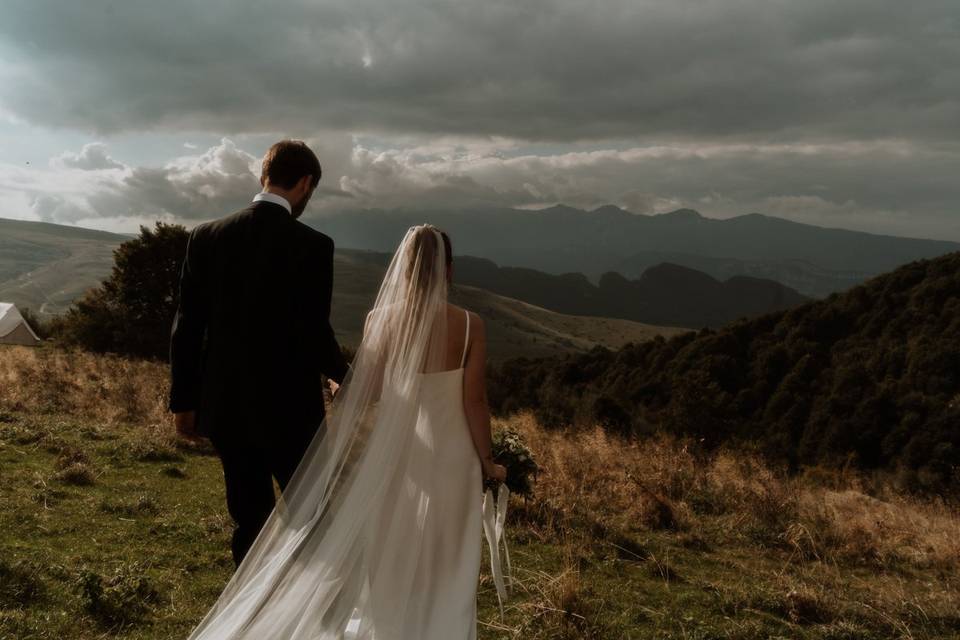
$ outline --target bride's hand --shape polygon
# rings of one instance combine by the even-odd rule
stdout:
[[[486,477],[501,482],[505,482],[507,475],[507,470],[505,466],[496,463],[491,460],[483,460],[483,472]]]

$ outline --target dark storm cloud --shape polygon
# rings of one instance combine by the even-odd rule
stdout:
[[[799,2],[760,0],[610,0],[599,4],[574,0],[476,1],[353,0],[337,2],[136,2],[23,0],[7,2],[0,28],[1,107],[30,123],[107,132],[165,128],[216,131],[312,131],[319,127],[370,131],[471,134],[558,141],[607,138],[695,140],[728,138],[778,140],[906,138],[921,140],[955,139],[960,113],[960,10],[955,0],[806,0]]]

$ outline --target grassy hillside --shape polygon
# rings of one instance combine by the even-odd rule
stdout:
[[[658,336],[669,337],[688,332],[685,328],[659,326],[626,320],[561,314],[474,287],[458,286],[452,290],[451,301],[480,314],[488,329],[488,348],[492,359],[499,360],[505,357],[548,355],[560,353],[587,351],[595,347],[618,348],[629,343],[645,342]]]
[[[960,519],[948,505],[911,499],[868,477],[819,469],[788,479],[753,456],[734,450],[699,452],[694,442],[670,439],[626,441],[597,428],[570,434],[545,430],[524,413],[497,422],[496,429],[512,428],[523,436],[542,467],[532,500],[513,499],[506,532],[516,577],[503,623],[497,615],[495,593],[485,564],[479,583],[480,640],[766,639],[960,639]],[[42,349],[0,348],[0,637],[23,640],[182,639],[207,610],[230,575],[229,530],[219,466],[209,449],[173,439],[162,411],[167,372],[160,365]]]
[[[938,258],[911,263],[842,294],[722,328],[639,344],[614,352],[600,350],[560,361],[518,362],[503,367],[492,399],[503,412],[529,408],[550,424],[602,423],[619,432],[642,433],[658,430],[695,437],[713,445],[746,441],[794,465],[852,463],[863,468],[897,468],[908,485],[938,491],[956,491],[960,476],[960,368],[960,252]]]
[[[110,233],[61,225],[0,219],[0,300],[14,303],[43,315],[61,313],[87,289],[98,283],[111,271],[113,250],[127,237]]]

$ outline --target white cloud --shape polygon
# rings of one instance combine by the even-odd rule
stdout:
[[[124,165],[111,158],[107,153],[107,146],[100,142],[95,142],[84,145],[80,152],[76,153],[67,151],[50,160],[52,165],[59,168],[69,168],[85,170],[123,169]]]
[[[230,139],[224,138],[219,144],[198,155],[181,156],[159,168],[137,167],[115,182],[104,183],[103,188],[86,199],[91,207],[105,216],[168,216],[186,220],[212,219],[238,208],[259,190],[258,169],[259,160],[249,153],[238,148]]]
[[[259,189],[259,160],[236,146],[230,139],[224,140],[200,154],[179,157],[160,167],[126,167],[121,170],[81,170],[67,167],[71,164],[88,167],[81,162],[63,164],[58,160],[48,169],[0,165],[0,196],[9,207],[2,215],[59,223],[85,225],[116,230],[134,230],[144,220],[161,219],[191,222],[218,217],[245,204]],[[79,160],[92,157],[76,154]]]

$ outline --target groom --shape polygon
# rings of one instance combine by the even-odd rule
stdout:
[[[348,368],[329,321],[332,291],[334,243],[331,238],[298,221],[320,179],[322,169],[314,152],[301,141],[285,140],[274,144],[264,156],[260,181],[263,189],[249,206],[229,216],[195,227],[190,235],[180,277],[180,299],[172,329],[170,354],[172,378],[170,404],[178,433],[192,439],[208,436],[222,461],[228,509],[235,523],[232,544],[234,562],[240,563],[274,507],[273,478],[284,489],[324,417],[322,374],[340,384]]]

